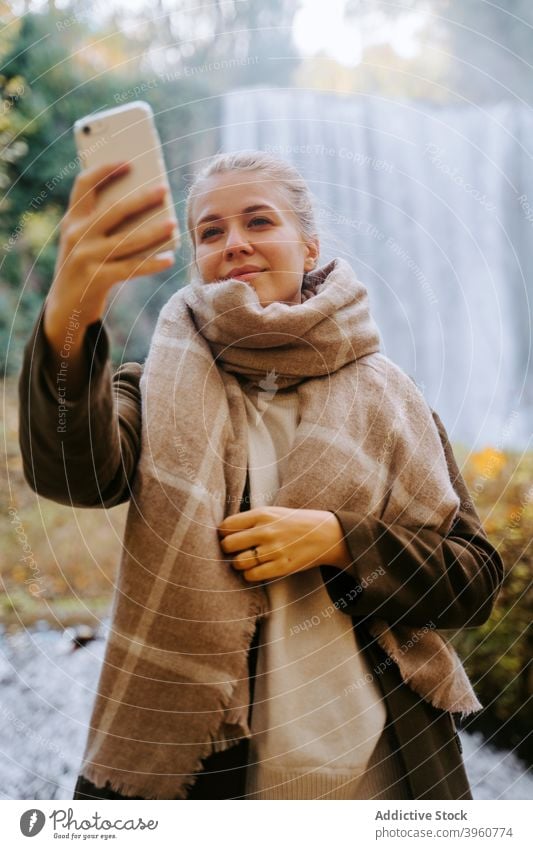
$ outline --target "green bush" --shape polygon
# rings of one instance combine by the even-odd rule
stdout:
[[[493,613],[488,621],[479,628],[465,630],[454,636],[452,642],[463,659],[484,710],[465,721],[465,727],[481,731],[496,744],[513,749],[531,764],[533,760],[533,742],[531,736],[531,702],[533,687],[533,671],[531,660],[533,653],[533,635],[531,630],[533,545],[531,530],[533,526],[533,454],[521,455],[487,449],[466,459],[463,471],[468,487],[488,535],[502,557],[505,567],[505,579]]]

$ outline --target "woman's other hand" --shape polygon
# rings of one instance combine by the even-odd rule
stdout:
[[[226,517],[219,526],[222,551],[231,558],[233,567],[242,572],[246,581],[260,581],[280,577],[325,564],[344,569],[350,564],[350,557],[339,521],[333,512],[328,511],[268,506],[246,511]]]

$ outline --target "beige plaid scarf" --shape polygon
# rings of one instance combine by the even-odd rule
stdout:
[[[221,551],[217,528],[224,517],[239,511],[247,473],[247,423],[242,391],[274,377],[279,390],[297,385],[301,418],[282,484],[274,504],[291,508],[347,510],[416,528],[427,526],[447,533],[457,512],[458,500],[450,484],[444,454],[430,411],[413,382],[378,351],[378,335],[368,310],[367,293],[346,261],[339,258],[304,278],[301,305],[275,303],[263,308],[248,283],[233,279],[204,284],[197,280],[173,295],[161,311],[141,380],[142,412],[142,448],[132,490],[110,632],[81,773],[100,787],[107,782],[121,794],[157,798],[186,798],[205,757],[250,735],[247,719],[250,701],[247,653],[258,617],[268,614],[264,585],[247,583]],[[467,714],[481,708],[455,650],[431,627],[417,629],[385,622],[377,616],[368,621],[368,628],[399,668],[404,681],[434,706]]]

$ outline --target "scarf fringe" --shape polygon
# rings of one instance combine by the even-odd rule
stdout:
[[[189,793],[203,769],[203,760],[213,753],[224,751],[239,743],[243,737],[250,739],[252,734],[248,724],[248,715],[249,705],[231,705],[231,700],[238,682],[228,682],[228,687],[218,691],[221,695],[218,718],[212,728],[208,728],[208,741],[197,744],[198,754],[191,774],[187,776],[176,775],[177,785],[172,791],[175,795],[169,798],[186,801]],[[160,776],[153,774],[156,781],[150,780],[134,782],[116,777],[114,769],[85,761],[79,773],[97,787],[103,787],[108,783],[111,790],[125,796],[141,796],[146,799],[161,799],[161,787]],[[266,593],[260,592],[251,597],[249,615],[243,633],[247,645],[246,658],[248,656],[257,621],[267,615],[269,611]],[[172,776],[167,776],[165,783],[170,783]]]
[[[239,739],[228,736],[235,733],[235,726],[226,722],[226,707],[222,705],[216,726],[208,730],[209,737],[206,742],[197,744],[198,753],[192,773],[186,776],[178,774],[174,776],[164,775],[167,787],[175,777],[176,785],[172,790],[173,796],[161,796],[161,775],[153,774],[152,780],[130,781],[116,777],[116,769],[112,768],[114,774],[110,774],[110,768],[86,762],[80,771],[82,775],[98,787],[104,787],[108,782],[111,790],[126,796],[140,796],[146,799],[153,799],[172,798],[180,800],[186,800],[189,793],[203,769],[203,760],[214,752],[223,751],[238,743]],[[250,737],[250,730],[247,721],[242,729],[243,736]],[[230,710],[229,715],[236,718],[241,716],[236,709]],[[233,685],[228,701],[234,690]],[[224,736],[220,737],[221,732]]]
[[[461,713],[461,721],[466,717],[483,709],[483,706],[477,697],[460,659],[455,650],[442,636],[434,631],[420,632],[413,628],[407,630],[411,637],[417,637],[416,642],[423,645],[428,654],[427,660],[422,663],[418,659],[412,667],[405,661],[406,653],[399,639],[383,620],[374,619],[368,623],[368,630],[374,636],[381,647],[398,667],[402,679],[414,692],[436,708],[453,713]]]

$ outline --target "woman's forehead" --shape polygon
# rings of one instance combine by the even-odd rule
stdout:
[[[259,173],[248,173],[241,171],[235,171],[222,174],[212,175],[202,181],[201,189],[194,196],[192,208],[192,217],[195,222],[200,220],[207,215],[215,215],[223,217],[237,214],[250,205],[265,203],[275,208],[281,212],[286,210],[287,202],[278,184],[266,175]]]

